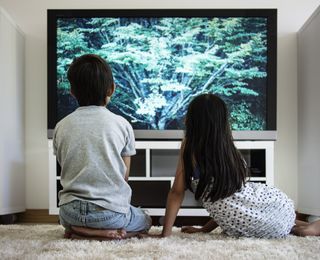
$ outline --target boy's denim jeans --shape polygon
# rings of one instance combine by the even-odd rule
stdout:
[[[152,222],[151,217],[146,214],[142,209],[131,206],[129,212],[126,214],[115,212],[101,207],[97,205],[87,201],[73,200],[75,201],[60,206],[60,210],[59,215],[60,219],[60,223],[69,231],[71,226],[78,226],[94,228],[101,229],[124,229],[128,232],[147,231],[150,229]]]

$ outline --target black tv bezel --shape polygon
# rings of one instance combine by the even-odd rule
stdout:
[[[56,66],[57,68],[56,40],[57,36],[56,32],[57,24],[57,18],[88,17],[267,17],[267,54],[268,58],[267,69],[267,116],[266,120],[267,124],[266,130],[260,131],[233,131],[233,136],[235,140],[275,140],[277,134],[276,130],[277,80],[277,9],[48,9],[47,12],[47,69],[48,75],[47,80],[48,119],[47,117],[48,135],[49,140],[53,137],[53,131],[57,121],[57,93],[56,89],[57,75]],[[136,140],[178,140],[183,138],[183,130],[140,130],[134,129]]]

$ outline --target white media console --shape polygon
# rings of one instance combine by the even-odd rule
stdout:
[[[165,214],[165,205],[168,192],[173,183],[179,154],[179,150],[181,143],[180,141],[137,141],[136,146],[137,154],[132,157],[129,183],[132,189],[132,205],[144,208],[151,216],[161,216]],[[274,178],[274,141],[236,141],[235,145],[241,152],[251,170],[251,174],[250,181],[266,183],[273,186]],[[49,156],[49,214],[59,214],[58,201],[58,191],[62,188],[60,184],[60,170],[53,152],[52,140],[48,140]],[[178,214],[180,216],[208,216],[207,211],[200,206],[193,198],[193,194],[189,191],[186,191],[185,198]]]

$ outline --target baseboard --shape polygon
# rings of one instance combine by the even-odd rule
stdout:
[[[26,211],[22,213],[17,214],[17,223],[53,223],[58,224],[59,219],[58,215],[49,215],[49,210],[47,209],[26,209]]]

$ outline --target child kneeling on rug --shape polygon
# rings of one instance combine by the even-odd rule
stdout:
[[[236,148],[233,142],[232,133],[228,121],[228,113],[226,105],[223,100],[212,94],[203,94],[193,99],[188,108],[185,124],[185,137],[182,143],[179,161],[173,186],[168,195],[163,231],[160,236],[166,237],[171,234],[174,222],[184,197],[185,188],[191,190],[194,194],[196,200],[200,200],[203,206],[209,213],[212,218],[207,224],[200,228],[188,226],[181,228],[183,232],[189,233],[200,232],[209,232],[219,226],[228,235],[236,237],[279,238],[285,237],[291,232],[299,236],[320,235],[320,221],[311,223],[295,220],[296,218],[293,202],[282,192],[276,188],[260,183],[247,182],[248,170],[241,154]]]
[[[59,212],[60,222],[66,229],[65,237],[81,237],[99,239],[121,239],[142,232],[148,231],[151,225],[151,218],[140,209],[130,205],[132,191],[127,182],[130,168],[130,156],[135,154],[135,141],[132,127],[124,118],[109,111],[106,106],[115,90],[115,86],[111,69],[104,59],[98,56],[88,54],[75,59],[68,70],[68,79],[71,85],[71,93],[77,100],[80,107],[60,121],[55,128],[53,140],[54,152],[61,167],[61,184],[63,188],[59,193]]]

